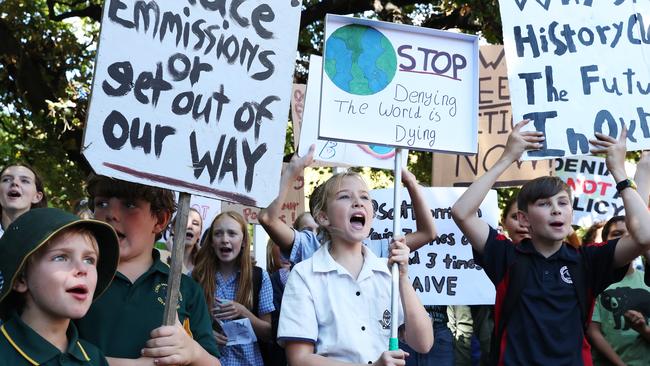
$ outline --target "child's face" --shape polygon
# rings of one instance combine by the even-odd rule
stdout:
[[[512,204],[507,214],[503,223],[503,227],[507,233],[509,238],[516,243],[522,242],[521,241],[526,238],[530,238],[529,232],[527,228],[522,225],[518,218],[518,209],[516,204]]]
[[[573,231],[571,226],[573,213],[572,209],[571,200],[567,192],[562,191],[549,198],[542,198],[528,205],[527,213],[519,213],[519,219],[524,226],[528,227],[532,238],[537,238],[542,240],[561,241]]]
[[[185,246],[190,248],[197,244],[200,239],[201,235],[202,225],[202,219],[199,213],[195,211],[191,210],[189,212],[187,225],[186,230],[185,242]]]
[[[40,251],[36,253],[34,258],[28,263],[24,278],[17,281],[13,289],[26,295],[26,304],[22,316],[44,319],[77,319],[83,317],[91,305],[97,282],[97,271],[96,267],[98,256],[97,246],[88,236],[75,233],[70,233],[57,237],[49,244]]]
[[[341,183],[337,189],[327,199],[327,209],[323,214],[321,223],[327,228],[333,240],[340,240],[351,243],[359,242],[366,238],[369,234],[372,223],[373,215],[373,209],[372,202],[365,183],[357,177],[351,176],[342,178]]]
[[[628,234],[628,233],[625,221],[617,221],[611,225],[610,230],[608,233],[607,238],[604,238],[606,241],[616,239]]]
[[[244,234],[239,223],[235,220],[228,216],[224,216],[213,223],[212,240],[212,245],[215,253],[220,262],[228,263],[236,260],[242,249],[242,243]]]
[[[95,203],[95,218],[111,225],[115,230],[119,239],[120,261],[125,262],[141,257],[150,257],[156,235],[164,229],[168,220],[159,217],[153,213],[149,202],[144,200],[138,199],[131,201],[114,197],[109,198],[98,196],[94,199]]]
[[[10,166],[4,170],[0,178],[0,206],[5,210],[9,209],[15,211],[24,212],[30,209],[32,204],[38,203],[43,197],[42,193],[37,191],[34,173],[29,169],[23,166]]]

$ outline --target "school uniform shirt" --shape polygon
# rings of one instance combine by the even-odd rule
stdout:
[[[568,272],[567,263],[577,263],[581,251],[587,270],[583,280],[592,299],[612,283],[617,282],[624,276],[627,266],[617,269],[613,267],[614,253],[618,240],[603,243],[584,245],[580,252],[565,242],[557,252],[546,258],[535,249],[531,240],[527,238],[517,245],[491,228],[482,256],[474,250],[474,257],[493,283],[497,286],[506,286],[509,282],[506,276],[516,257],[515,251],[532,258],[532,264],[519,300],[512,313],[504,331],[505,349],[501,356],[504,365],[561,365],[580,366],[592,363],[589,347],[584,334],[580,308],[575,288]],[[496,299],[498,303],[504,299]],[[495,322],[499,315],[495,314]]]
[[[646,324],[650,318],[650,288],[644,284],[644,272],[636,270],[620,281],[610,286],[598,297],[591,321],[600,323],[601,331],[604,337],[627,366],[645,366],[650,365],[650,343],[641,337],[638,332],[631,328],[624,315],[627,310],[638,310],[646,316]],[[606,365],[610,363],[593,348],[598,357],[594,357],[594,365]]]
[[[169,267],[161,261],[159,252],[153,248],[152,253],[154,261],[151,267],[133,283],[121,273],[117,272],[110,286],[92,305],[85,317],[76,321],[81,337],[95,344],[109,357],[136,359],[142,356],[140,352],[150,338],[150,332],[162,325],[169,272]],[[179,302],[177,309],[179,320],[186,330],[204,349],[215,357],[220,355],[212,332],[211,319],[201,287],[188,276],[182,274],[180,287]]]
[[[357,279],[353,278],[348,271],[333,259],[329,252],[329,243],[325,243],[311,258],[295,265],[291,272],[284,293],[278,331],[278,342],[282,345],[289,341],[300,341],[313,343],[316,354],[342,361],[357,363],[371,363],[377,360],[382,353],[388,349],[391,323],[391,275],[385,258],[377,258],[371,250],[363,246],[364,263]],[[403,311],[400,299],[397,320],[399,325],[403,323]]]
[[[220,361],[223,366],[264,366],[258,343],[253,343],[220,347],[221,355]],[[216,272],[216,281],[215,298],[223,300],[233,300],[235,299],[239,281],[240,271],[225,279],[220,273]],[[259,294],[259,312],[258,317],[262,315],[269,314],[275,310],[273,302],[273,290],[270,278],[267,272],[262,270],[262,282]],[[228,322],[233,320],[223,320],[224,323]]]
[[[34,365],[53,366],[58,365],[62,366],[85,365],[108,366],[108,363],[100,350],[93,345],[78,338],[78,333],[74,324],[70,323],[67,332],[69,344],[64,354],[21,320],[17,314],[13,313],[6,322],[0,328],[0,366],[11,366]]]
[[[321,243],[324,239],[322,234],[316,234],[310,230],[299,231],[294,229],[294,240],[289,259],[290,262],[295,264],[300,262],[309,258],[321,247]],[[389,254],[389,249],[390,241],[386,239],[371,240],[367,238],[363,240],[363,244],[371,249],[375,256],[382,258],[387,258]]]

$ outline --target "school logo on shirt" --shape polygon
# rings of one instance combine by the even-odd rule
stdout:
[[[383,329],[390,329],[391,325],[391,313],[387,308],[383,313],[383,319],[379,320],[379,322],[381,325]]]
[[[567,266],[562,266],[560,270],[560,276],[563,281],[568,284],[573,284],[573,282]]]
[[[167,287],[168,287],[166,283],[160,283],[154,286],[154,291],[157,296],[156,299],[163,307],[165,306],[165,302],[167,295]],[[179,291],[179,295],[177,309],[179,309],[182,302],[183,300],[182,295]]]

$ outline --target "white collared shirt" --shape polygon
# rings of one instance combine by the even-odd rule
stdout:
[[[315,345],[315,353],[323,356],[354,363],[366,363],[376,361],[383,351],[387,351],[390,335],[390,323],[391,277],[386,258],[377,258],[367,247],[363,246],[364,262],[360,273],[356,281],[348,271],[333,259],[329,252],[329,243],[325,243],[311,258],[297,264],[292,270],[284,292],[278,331],[278,342],[282,345],[291,340],[311,342]],[[403,311],[400,299],[398,316],[399,324],[403,323]]]

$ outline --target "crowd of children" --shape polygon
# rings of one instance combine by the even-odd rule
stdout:
[[[650,221],[650,154],[643,154],[636,173],[637,186],[625,173],[626,133],[625,128],[618,139],[598,133],[591,142],[593,153],[606,154],[607,167],[624,202],[626,216],[613,218],[602,227],[602,239],[578,245],[572,227],[572,191],[557,177],[539,177],[528,182],[506,206],[501,219],[503,234],[476,215],[479,206],[500,175],[527,150],[542,148],[543,134],[521,131],[527,120],[515,125],[502,154],[493,167],[471,185],[452,207],[453,219],[472,245],[474,257],[497,288],[496,306],[466,307],[423,306],[410,283],[408,267],[409,254],[437,237],[428,204],[414,175],[405,170],[401,178],[412,200],[418,230],[391,240],[368,240],[374,213],[368,186],[360,175],[350,171],[334,175],[312,193],[309,206],[311,214],[300,215],[292,228],[278,218],[293,179],[312,163],[314,147],[303,157],[294,156],[282,177],[277,198],[259,213],[259,221],[270,237],[266,271],[254,265],[247,222],[233,211],[222,212],[210,223],[202,241],[203,222],[199,211],[190,210],[184,243],[185,253],[176,324],[161,327],[170,268],[154,245],[168,226],[176,209],[173,192],[93,174],[87,182],[88,206],[94,218],[82,218],[48,206],[44,186],[38,174],[26,164],[11,164],[0,172],[0,356],[0,365],[287,365],[329,365],[352,364],[397,365],[462,365],[470,363],[472,332],[480,341],[481,365],[592,365],[591,344],[597,364],[650,365],[650,292],[647,275],[630,262],[650,252]],[[396,315],[390,309],[392,263],[399,265],[399,306]],[[400,325],[400,350],[388,351],[391,323]],[[249,331],[249,340],[225,335],[231,329]],[[469,330],[462,329],[463,317],[469,318]],[[596,238],[596,227],[588,239]]]

